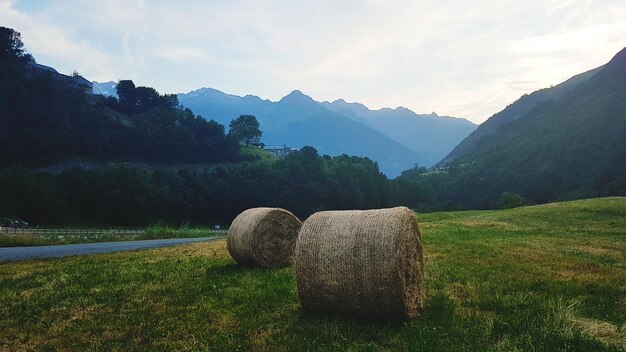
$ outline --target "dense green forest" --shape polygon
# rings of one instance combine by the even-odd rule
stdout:
[[[0,214],[24,219],[34,224],[144,225],[161,221],[176,225],[187,222],[198,224],[221,223],[229,222],[240,212],[252,206],[278,206],[286,208],[303,218],[316,211],[326,209],[376,208],[390,205],[392,191],[388,180],[380,173],[376,164],[368,159],[345,156],[332,157],[318,155],[314,148],[306,147],[283,158],[271,162],[245,163],[210,170],[198,167],[176,168],[141,168],[126,164],[113,164],[91,170],[69,169],[57,174],[16,166],[0,170]]]

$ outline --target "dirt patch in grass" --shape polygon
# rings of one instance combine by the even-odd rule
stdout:
[[[575,317],[571,321],[576,329],[580,331],[585,335],[592,337],[611,345],[621,346],[622,348],[626,349],[626,331],[625,327],[619,327],[608,322],[594,319]]]
[[[593,246],[577,246],[572,248],[582,253],[587,253],[593,255],[605,257],[617,260],[624,260],[625,256],[626,250],[618,250],[609,248]]]
[[[526,262],[535,263],[547,261],[554,261],[554,255],[547,250],[530,245],[527,246],[510,248],[506,249],[509,254],[516,259],[521,260]]]
[[[468,284],[457,283],[453,283],[445,286],[444,292],[448,295],[450,299],[458,303],[466,303],[475,300],[477,295],[476,291],[472,285]]]

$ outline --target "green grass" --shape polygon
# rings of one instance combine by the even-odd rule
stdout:
[[[299,306],[293,269],[266,270],[240,267],[228,256],[224,240],[159,249],[0,265],[0,350],[154,350],[363,351],[621,351],[626,350],[626,198],[606,198],[519,208],[510,210],[417,214],[425,245],[427,301],[420,317],[408,323],[371,322],[338,316],[307,315]]]
[[[192,227],[188,226],[174,227],[159,225],[156,225],[145,228],[145,234],[138,239],[153,239],[176,238],[194,238],[203,237],[222,236],[226,234],[226,229],[216,230],[206,227]]]
[[[48,233],[45,234],[34,232],[15,234],[0,234],[0,247],[31,246],[69,244],[85,243],[106,242],[157,239],[184,238],[194,238],[203,237],[222,236],[226,234],[225,230],[220,231],[216,231],[210,228],[192,227],[187,226],[177,227],[172,227],[160,225],[156,225],[145,228],[143,233],[118,234],[113,230],[109,230],[96,233],[75,233],[71,232],[54,234]]]
[[[263,162],[273,162],[277,160],[277,157],[273,154],[259,147],[241,145],[239,151],[240,156],[248,158],[251,160],[257,160]]]

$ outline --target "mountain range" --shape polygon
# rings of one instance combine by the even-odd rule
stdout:
[[[403,171],[417,164],[421,166],[431,166],[449,152],[455,145],[476,128],[475,124],[463,119],[437,116],[436,114],[419,115],[406,108],[371,110],[359,103],[346,103],[343,99],[332,102],[318,102],[296,90],[276,102],[249,95],[243,97],[224,93],[213,88],[203,88],[184,94],[178,94],[180,103],[195,113],[218,122],[227,126],[232,119],[243,114],[255,115],[259,121],[263,132],[262,141],[267,145],[286,145],[291,147],[314,146],[321,154],[334,155],[345,154],[368,157],[378,163],[382,172],[391,177],[397,176]]]
[[[440,116],[435,113],[427,114],[417,114],[407,108],[399,107],[395,109],[387,108],[376,110],[371,110],[359,103],[348,103],[342,98],[331,103],[327,102],[320,103],[326,108],[365,124],[388,135],[404,146],[420,154],[422,159],[419,165],[428,167],[441,160],[443,156],[475,129],[476,125],[465,119],[446,116]]]

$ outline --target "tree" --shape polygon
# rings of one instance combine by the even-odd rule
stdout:
[[[528,205],[527,200],[517,193],[503,192],[497,201],[496,207],[499,209],[509,209]]]
[[[159,106],[161,103],[161,97],[155,89],[151,87],[140,86],[136,87],[134,91],[136,99],[135,104],[136,112],[142,112],[155,107]]]
[[[237,118],[231,121],[229,125],[229,135],[239,142],[244,142],[247,146],[251,143],[255,142],[258,143],[262,135],[262,131],[260,131],[260,125],[255,116],[251,115],[242,115]]]
[[[120,80],[116,86],[116,90],[118,97],[118,102],[117,109],[121,112],[134,114],[141,113],[156,107],[163,107],[170,110],[178,109],[179,105],[178,97],[174,94],[167,94],[161,95],[153,87],[140,86],[136,86],[132,80]]]
[[[134,110],[136,104],[137,98],[135,90],[136,90],[136,86],[132,80],[120,80],[116,86],[116,90],[118,97],[119,105],[120,109],[124,112],[132,113]]]
[[[33,61],[32,56],[23,49],[23,44],[20,33],[10,28],[0,26],[0,62]]]

